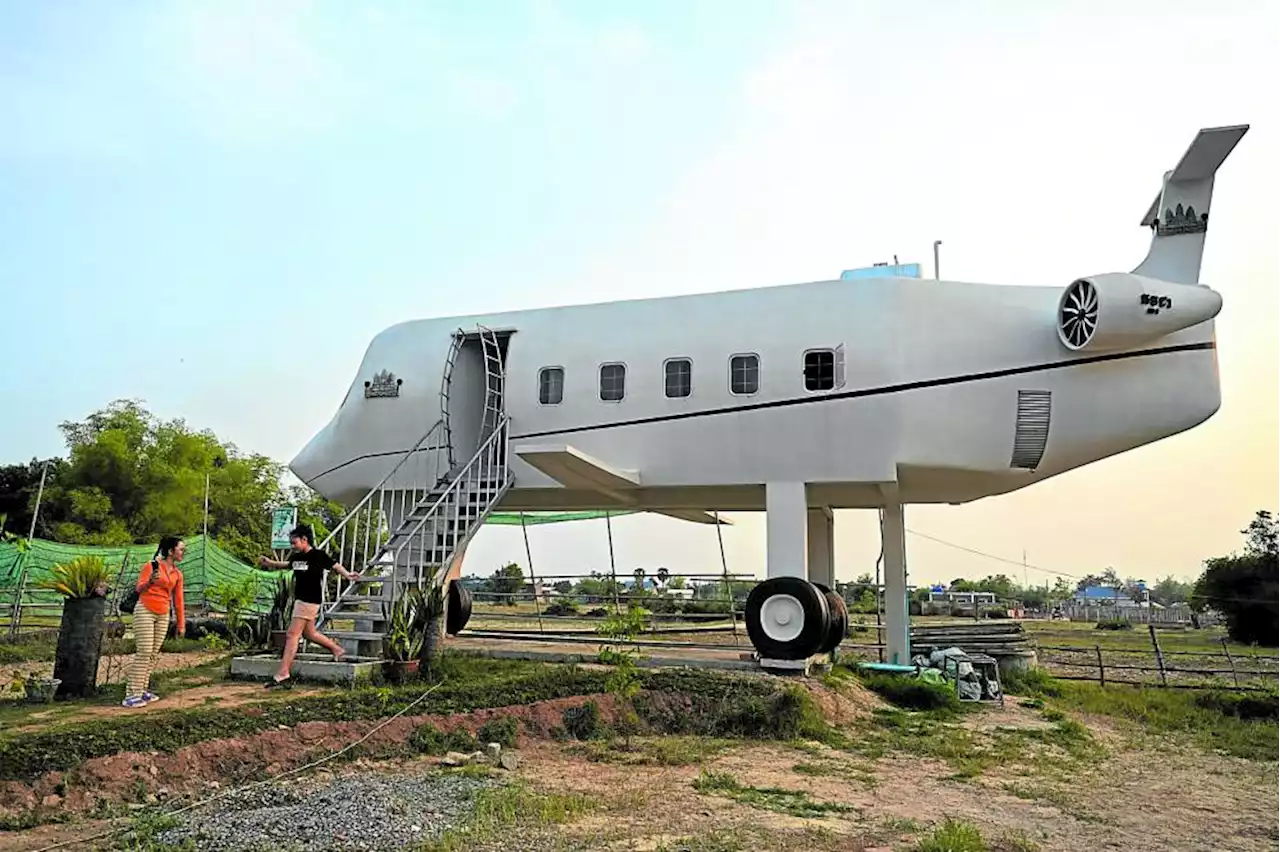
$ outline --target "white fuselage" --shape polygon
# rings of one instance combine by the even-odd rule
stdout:
[[[522,449],[571,448],[630,476],[637,485],[628,495],[634,509],[763,510],[765,482],[807,482],[809,504],[837,508],[875,507],[882,502],[879,486],[895,482],[903,503],[960,503],[1008,491],[1189,429],[1213,415],[1220,403],[1212,320],[1125,349],[1072,352],[1058,339],[1057,314],[1062,287],[1020,287],[897,278],[816,283],[401,323],[375,337],[338,413],[290,465],[296,474],[326,496],[348,502],[362,498],[441,416],[439,379],[455,330],[510,332],[506,353],[505,409],[511,420],[511,462],[516,481],[501,505],[508,510],[607,508],[616,502],[591,488],[568,487],[520,458]],[[484,377],[478,361],[462,358],[454,370],[451,395],[455,445],[464,460],[475,443],[478,398]],[[804,352],[840,348],[844,383],[831,390],[805,390]],[[1051,393],[1047,436],[1019,434],[1019,390]],[[758,355],[758,389],[749,395],[731,391],[730,362],[735,355]],[[664,363],[676,357],[692,361],[690,395],[671,399],[664,393]],[[625,393],[620,401],[601,401],[600,383],[603,364],[625,364]],[[365,398],[364,383],[384,369],[402,380],[397,398]],[[563,368],[563,398],[557,405],[539,402],[540,370]],[[1015,443],[1032,445],[1033,470],[1014,465]]]

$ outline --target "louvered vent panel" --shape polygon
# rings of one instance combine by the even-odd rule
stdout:
[[[1010,466],[1018,469],[1035,470],[1041,462],[1046,446],[1049,433],[1051,416],[1051,392],[1040,390],[1018,390],[1017,411],[1014,442]]]

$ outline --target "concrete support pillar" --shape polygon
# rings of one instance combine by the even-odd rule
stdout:
[[[810,582],[821,584],[833,590],[835,586],[834,563],[834,529],[833,512],[829,507],[807,509],[807,545],[808,577]]]
[[[910,664],[909,612],[908,607],[904,507],[897,497],[896,487],[886,494],[887,499],[883,512],[881,531],[884,554],[884,591],[886,662],[903,665]]]
[[[801,482],[766,483],[766,566],[768,578],[788,576],[807,579],[807,504],[805,483]]]

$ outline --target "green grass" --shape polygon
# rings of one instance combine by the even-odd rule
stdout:
[[[72,769],[88,759],[130,751],[172,751],[209,740],[249,735],[281,726],[292,727],[304,721],[355,721],[387,718],[420,697],[427,684],[413,683],[395,687],[363,687],[311,696],[283,696],[233,708],[210,706],[89,720],[60,722],[38,731],[0,734],[0,780],[28,780],[50,771]],[[654,671],[641,673],[642,693],[634,700],[642,722],[653,732],[703,736],[838,740],[805,690],[769,679],[684,671]],[[603,693],[608,672],[512,660],[495,660],[458,655],[446,656],[437,670],[445,680],[412,710],[415,715],[443,714]]]
[[[912,676],[870,671],[839,665],[824,679],[827,684],[837,689],[851,677],[897,707],[909,710],[929,711],[939,717],[959,715],[965,708],[955,694],[953,685],[931,683]]]
[[[687,736],[660,736],[634,739],[630,749],[615,742],[594,741],[575,744],[569,747],[568,752],[591,761],[627,765],[645,765],[676,766],[697,765],[717,756],[732,747],[734,741],[725,739]]]
[[[1173,735],[1205,749],[1257,761],[1276,761],[1280,730],[1274,719],[1248,720],[1223,712],[1222,707],[1238,707],[1238,703],[1230,698],[1224,699],[1221,707],[1204,706],[1214,693],[1184,690],[1167,690],[1158,688],[1104,687],[1084,683],[1064,683],[1058,697],[1052,699],[1053,705],[1064,709],[1119,718],[1132,723],[1149,733]]]
[[[927,836],[919,841],[916,847],[917,852],[987,852],[990,848],[977,828],[970,823],[952,820],[948,818]]]
[[[879,786],[879,780],[872,769],[841,759],[829,759],[825,760],[814,760],[797,763],[792,767],[792,771],[798,774],[816,777],[832,777],[839,778],[859,784],[865,789],[870,790]]]
[[[873,710],[872,725],[861,730],[848,748],[872,760],[894,753],[901,753],[945,762],[955,770],[954,780],[971,779],[994,767],[1050,757],[1057,771],[1065,771],[1094,762],[1104,753],[1083,726],[1071,719],[1059,718],[1048,728],[1018,728],[1002,727],[980,732],[971,730],[933,713],[912,713],[895,709]]]
[[[463,852],[483,843],[530,830],[563,824],[574,820],[592,811],[597,804],[588,797],[571,794],[550,794],[533,790],[521,781],[499,787],[480,790],[474,801],[474,813],[464,826],[448,831],[440,838],[417,847],[418,852]]]
[[[703,771],[693,782],[694,789],[705,795],[715,795],[725,797],[746,805],[798,817],[819,818],[834,814],[853,812],[855,808],[846,804],[814,802],[806,792],[774,788],[761,788],[745,785],[728,773]]]

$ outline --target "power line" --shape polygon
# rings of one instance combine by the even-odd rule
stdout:
[[[1014,560],[971,548],[928,535],[911,529],[906,529],[908,533],[946,546],[1007,564],[1033,569],[1043,572],[1073,579],[1082,579],[1084,575],[1079,575],[1046,568],[1018,560]]]

